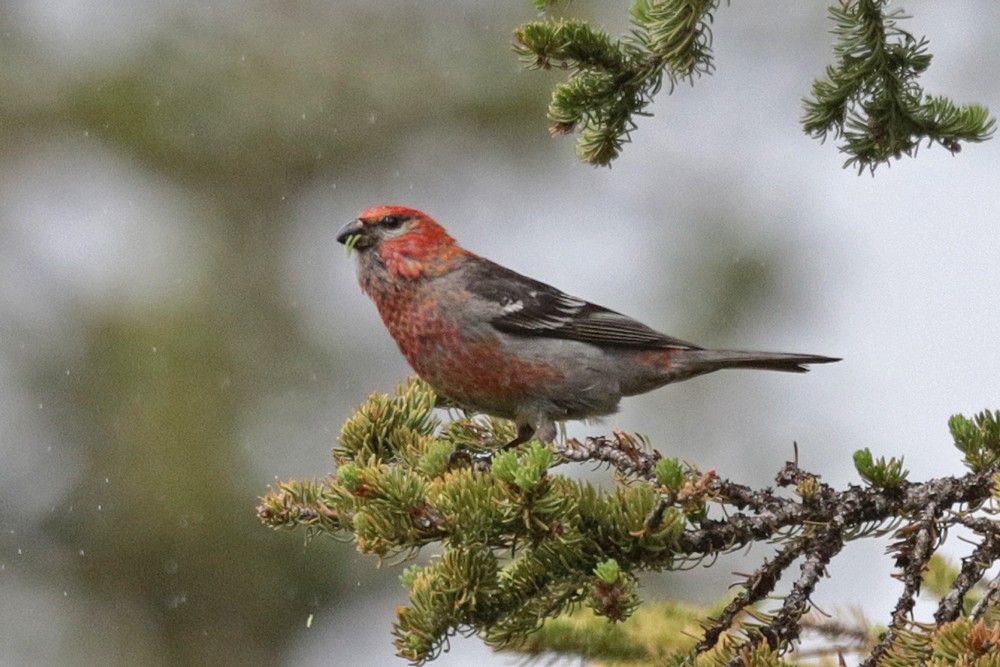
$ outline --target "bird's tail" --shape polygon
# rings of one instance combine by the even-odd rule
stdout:
[[[694,374],[701,374],[728,368],[742,368],[772,370],[788,372],[808,372],[807,365],[840,361],[840,359],[826,356],[801,354],[719,350],[696,350],[675,351],[672,355],[672,364],[676,370],[686,370]]]

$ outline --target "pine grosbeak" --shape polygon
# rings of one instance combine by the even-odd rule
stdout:
[[[569,295],[461,248],[447,232],[426,213],[399,206],[378,206],[367,209],[340,230],[336,239],[358,253],[357,275],[363,291],[373,300],[387,328],[412,368],[438,392],[466,408],[515,421],[518,435],[507,447],[535,438],[549,442],[555,438],[557,421],[593,418],[615,413],[621,398],[646,392],[664,385],[725,368],[748,368],[797,372],[808,371],[804,364],[833,362],[839,359],[816,355],[710,350],[664,335],[629,317]]]

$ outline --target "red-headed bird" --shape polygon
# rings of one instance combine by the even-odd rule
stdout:
[[[444,228],[423,212],[400,206],[378,206],[366,209],[338,232],[337,240],[358,252],[357,276],[364,292],[373,300],[385,324],[409,364],[433,389],[466,408],[515,421],[519,431],[508,447],[536,438],[550,443],[556,435],[555,422],[599,417],[615,413],[622,397],[644,393],[664,385],[725,368],[745,368],[797,372],[807,372],[806,364],[835,362],[840,359],[817,355],[711,350],[665,335],[627,316],[567,294],[544,283],[528,278],[460,247]]]

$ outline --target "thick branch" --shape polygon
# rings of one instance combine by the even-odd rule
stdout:
[[[745,486],[717,478],[708,485],[718,501],[750,512],[729,515],[726,519],[702,521],[700,528],[686,531],[680,540],[679,551],[688,554],[705,554],[739,547],[754,541],[769,539],[785,528],[828,523],[840,515],[847,530],[869,524],[877,524],[907,515],[921,515],[932,503],[942,510],[963,504],[978,505],[989,497],[995,467],[958,478],[939,478],[920,483],[904,483],[891,489],[850,486],[845,491],[837,492],[822,484],[817,485],[817,492],[807,500],[799,501],[778,496],[770,488],[755,491]],[[592,461],[609,464],[624,475],[656,483],[653,469],[661,455],[638,449],[635,439],[616,433],[615,438],[589,437],[582,443],[576,440],[553,445],[553,450],[565,459],[577,462]],[[808,478],[816,479],[790,462],[777,475],[778,485],[789,486]]]
[[[613,439],[609,439],[603,436],[587,437],[583,443],[575,439],[571,439],[564,443],[553,443],[551,447],[556,454],[569,461],[578,462],[592,461],[609,464],[625,476],[644,480],[656,484],[656,478],[652,469],[661,457],[658,452],[649,452],[641,449],[635,438],[619,431],[615,431]]]
[[[703,522],[701,529],[686,531],[680,541],[679,550],[685,553],[703,553],[736,548],[753,541],[771,538],[783,529],[818,523],[829,523],[837,515],[842,516],[846,530],[868,524],[876,524],[907,515],[921,514],[932,503],[941,508],[964,504],[979,504],[989,497],[992,470],[980,473],[970,473],[960,478],[940,478],[921,483],[908,483],[891,490],[851,486],[846,491],[820,494],[809,502],[780,504],[777,508],[758,512],[752,515],[736,514],[725,519]]]

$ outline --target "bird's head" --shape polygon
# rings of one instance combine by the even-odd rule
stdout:
[[[428,215],[418,210],[401,206],[385,205],[367,208],[353,220],[340,229],[336,240],[348,248],[348,252],[356,250],[363,256],[370,253],[376,253],[389,268],[406,277],[422,274],[434,269],[436,265],[459,254],[466,254],[443,228]]]
[[[418,210],[400,206],[385,205],[367,208],[359,214],[357,218],[340,229],[337,236],[337,241],[351,249],[362,252],[402,239],[408,243],[418,242],[423,244],[452,245],[454,241],[439,224],[426,214]]]

